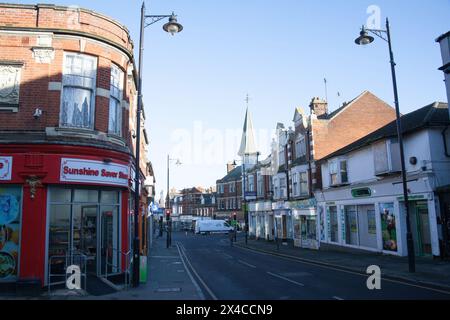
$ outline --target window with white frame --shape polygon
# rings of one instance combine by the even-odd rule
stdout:
[[[247,176],[248,180],[248,186],[249,192],[254,192],[255,188],[254,187],[254,176],[255,175],[251,174]]]
[[[296,158],[298,158],[302,157],[306,155],[306,145],[305,138],[302,134],[301,136],[299,136],[296,142],[295,147]]]
[[[294,196],[299,196],[299,173],[295,172],[292,175],[292,191]]]
[[[64,59],[62,89],[62,99],[60,117],[60,126],[65,127],[78,128],[93,129],[94,125],[96,76],[97,70],[97,59],[91,56],[74,53],[64,53]]]
[[[274,196],[276,199],[280,198],[279,191],[279,185],[278,178],[273,178],[273,186]]]
[[[123,97],[123,93],[124,73],[118,66],[112,64],[111,69],[110,94],[109,115],[109,121],[108,132],[120,136],[122,127],[122,113],[121,102]]]
[[[348,183],[347,161],[345,160],[339,159],[335,159],[331,161],[330,160],[329,165],[330,185],[338,185]]]
[[[264,194],[264,178],[261,172],[257,172],[257,195],[259,196],[263,196]]]
[[[281,148],[281,151],[279,153],[279,166],[281,166],[285,164],[285,155],[284,148]]]
[[[300,180],[300,195],[307,195],[308,193],[308,177],[307,172],[302,172],[299,174]]]
[[[280,183],[280,193],[279,198],[281,198],[286,197],[287,193],[287,189],[286,178],[281,178],[279,179]]]

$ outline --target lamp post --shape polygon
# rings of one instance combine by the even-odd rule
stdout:
[[[172,34],[173,35],[176,33],[181,32],[183,28],[182,25],[177,22],[176,16],[173,12],[171,15],[145,15],[145,3],[143,2],[141,9],[140,33],[138,78],[138,95],[136,121],[136,133],[135,156],[135,173],[134,214],[134,228],[133,251],[133,287],[139,287],[139,262],[140,258],[139,245],[140,240],[138,231],[139,229],[139,224],[138,220],[139,216],[139,196],[140,192],[139,188],[140,166],[140,148],[141,126],[142,100],[142,82],[143,64],[144,42],[144,32],[145,28],[165,18],[169,18],[169,22],[163,25],[163,30]],[[147,22],[148,18],[152,21]]]
[[[181,165],[181,163],[179,159],[171,159],[169,155],[167,155],[167,185],[166,206],[166,212],[167,232],[167,237],[166,246],[168,249],[171,245],[171,228],[172,230],[170,211],[170,194],[169,196],[170,190],[170,162],[172,161],[176,161],[176,165]]]
[[[397,85],[395,68],[396,64],[394,58],[392,47],[390,29],[389,21],[387,17],[386,22],[386,30],[376,29],[368,29],[363,26],[361,30],[360,35],[355,41],[356,44],[361,45],[366,45],[374,42],[374,38],[367,33],[370,32],[388,43],[390,59],[392,77],[396,114],[396,122],[398,142],[399,142],[401,166],[401,171],[403,191],[404,203],[405,207],[407,230],[407,242],[408,256],[409,272],[415,272],[415,258],[414,245],[410,223],[410,215],[407,182],[407,175],[405,165],[404,147],[402,137],[402,130],[401,117],[399,109],[399,103]]]

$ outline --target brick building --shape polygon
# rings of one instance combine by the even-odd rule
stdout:
[[[95,277],[104,277],[108,274],[121,274],[127,267],[127,256],[133,234],[133,211],[135,130],[137,97],[136,92],[137,75],[133,55],[133,43],[125,26],[107,17],[89,10],[44,4],[34,5],[0,4],[0,201],[10,205],[2,207],[0,225],[18,235],[14,237],[1,237],[0,249],[5,257],[7,273],[1,275],[0,282],[14,282],[32,279],[44,286],[48,284],[48,274],[64,274],[66,266],[64,256],[83,254],[87,259],[87,273]],[[143,129],[142,134],[140,173],[143,187],[146,176],[153,175],[151,165],[145,156],[148,146],[147,134]],[[140,234],[142,251],[145,252],[145,216],[149,188],[143,188],[141,194]]]
[[[217,194],[217,206],[216,217],[223,219],[232,219],[235,213],[237,221],[244,222],[244,213],[242,209],[242,167],[229,164],[227,164],[227,175],[216,182]]]

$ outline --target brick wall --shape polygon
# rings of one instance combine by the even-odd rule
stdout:
[[[130,60],[133,45],[126,28],[114,21],[97,13],[85,9],[73,10],[69,8],[50,5],[26,5],[0,4],[0,62],[5,64],[9,61],[17,62],[22,64],[21,73],[19,103],[18,112],[0,111],[0,130],[17,131],[44,131],[46,127],[59,127],[61,90],[57,88],[61,84],[64,52],[77,52],[96,57],[98,62],[97,69],[97,81],[95,88],[110,90],[110,68],[113,63],[121,68],[125,75],[124,84],[124,100],[129,103],[131,95],[136,93],[129,87],[134,87],[134,83],[127,80],[127,70],[133,64]],[[95,118],[94,129],[104,133],[108,132],[109,99],[97,94],[95,101]],[[38,38],[44,36],[49,39],[55,57],[44,63],[35,59],[32,51],[37,47],[44,47]],[[129,143],[129,120],[130,112],[123,108],[123,137]],[[40,119],[36,120],[32,116],[36,108],[41,108],[44,112]],[[75,36],[66,35],[67,30],[86,33]],[[56,87],[49,91],[49,85],[56,83]],[[90,37],[102,37],[95,40]]]
[[[324,157],[365,136],[366,135],[395,120],[395,110],[390,106],[370,92],[366,91],[330,120],[312,120],[314,160],[319,160]]]

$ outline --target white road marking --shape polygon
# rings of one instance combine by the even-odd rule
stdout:
[[[303,287],[305,285],[302,283],[300,283],[290,279],[277,274],[270,272],[268,272],[266,273],[272,276],[276,277],[280,279],[282,279],[289,282]]]
[[[238,262],[252,268],[256,268],[257,267],[253,265],[241,260],[238,260]]]
[[[178,249],[184,257],[187,263],[192,270],[192,272],[193,272],[212,298],[214,300],[218,300],[218,299],[215,295],[202,279],[196,271],[190,262],[189,258],[187,257],[186,250],[183,244],[179,243],[180,244],[177,244]],[[190,271],[186,268],[187,271],[189,272]],[[191,279],[195,282],[191,276]],[[181,246],[181,251],[180,249]]]
[[[200,287],[193,277],[191,273],[187,267],[183,257],[182,253],[180,249],[180,246],[177,242],[176,246],[179,253],[179,255],[183,264],[184,268],[188,274],[192,282],[196,288],[196,290],[198,293],[201,299],[202,300],[206,300],[206,299]],[[179,272],[181,271],[179,270],[178,270]]]
[[[329,265],[325,265],[321,263],[316,263],[312,261],[310,262],[300,260],[294,257],[289,256],[281,254],[273,254],[269,252],[263,252],[246,248],[239,246],[235,246],[241,249],[260,254],[273,256],[303,264],[305,264],[323,268],[337,271],[345,273],[357,275],[363,277],[367,278],[367,275],[361,273],[345,270],[340,269]],[[423,286],[400,281],[391,279],[382,278],[382,281],[401,284],[402,285],[414,287],[422,289],[436,292],[448,295],[450,295],[450,292]]]
[[[340,300],[340,301],[344,300],[344,299],[337,296],[333,296],[332,298],[336,300]]]
[[[225,253],[222,253],[222,255],[230,259],[233,259],[233,256],[230,255]]]

